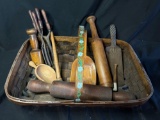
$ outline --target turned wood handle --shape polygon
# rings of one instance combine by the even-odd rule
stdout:
[[[51,31],[51,28],[46,15],[46,13],[42,8],[41,12],[43,17],[45,21],[46,26],[48,31]]]
[[[49,89],[51,84],[44,82],[43,82],[39,80],[30,80],[27,85],[27,89],[28,89],[33,92],[38,93],[45,92],[49,92]]]
[[[29,39],[31,47],[33,49],[38,49],[38,41],[36,36],[37,32],[36,29],[32,28],[27,30],[26,29],[26,33],[30,36],[30,41]]]
[[[41,30],[43,29],[43,26],[42,21],[40,17],[40,14],[38,8],[35,8],[35,11],[38,19],[38,23]]]
[[[95,24],[96,17],[94,16],[89,16],[87,19],[87,21],[90,25],[91,33],[93,38],[99,38]]]

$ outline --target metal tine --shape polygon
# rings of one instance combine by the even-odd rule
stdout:
[[[47,44],[48,42],[48,45],[52,51],[52,47],[51,44],[49,40],[50,40],[50,36],[51,28],[49,22],[48,22],[46,14],[44,10],[42,8],[41,12],[45,22],[46,27],[48,31],[49,32],[47,36],[44,36],[44,39],[45,37]]]
[[[57,78],[57,80],[62,80],[60,73],[59,63],[58,60],[58,56],[57,55],[55,42],[53,32],[52,33],[51,28],[46,15],[46,13],[42,8],[41,13],[42,11],[42,15],[45,21],[46,25],[46,26],[48,30],[51,35],[51,38],[50,39],[52,44],[52,48],[53,54],[52,53],[53,57],[54,62],[53,62],[55,66]]]
[[[47,43],[51,52],[52,53],[53,52],[51,44],[50,39],[51,28],[49,22],[48,22],[46,14],[44,10],[42,8],[41,12],[45,22],[46,27],[48,31],[48,35],[47,36],[43,36]],[[50,55],[52,55],[52,59],[53,58],[53,54]]]
[[[32,22],[32,23],[34,27],[39,33],[39,35],[40,33],[41,35],[40,30],[38,26],[38,24],[36,20],[36,17],[33,11],[29,10],[29,14],[31,18]],[[44,49],[44,43],[42,39],[40,37],[41,45],[41,49],[44,61],[46,62],[44,63],[48,63],[48,61],[45,56],[46,51]]]
[[[39,12],[38,8],[35,8],[36,16],[37,14],[37,20],[38,18],[37,22],[39,26],[41,35],[41,39],[45,40],[43,41],[47,43],[47,47],[44,43],[44,46],[46,51],[46,55],[48,59],[49,63],[48,61],[48,65],[52,66],[53,65],[52,58],[53,57],[52,54],[52,48],[49,40],[50,32],[47,36],[46,38],[43,34],[43,26],[42,21],[40,16],[40,12]]]
[[[47,65],[52,66],[51,60],[52,62],[50,55],[48,55],[48,51],[43,39],[43,35],[42,30],[41,30],[37,20],[36,14],[33,12],[31,12],[35,23],[35,25],[40,35],[41,45],[42,54],[45,62]]]

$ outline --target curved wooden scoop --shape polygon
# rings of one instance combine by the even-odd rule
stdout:
[[[47,83],[52,83],[55,79],[56,81],[56,74],[54,70],[54,69],[49,66],[44,64],[39,64],[41,65],[36,66],[33,61],[30,61],[29,64],[30,66],[35,68],[35,74],[38,79]]]
[[[96,69],[95,65],[93,61],[90,57],[86,55],[87,49],[87,31],[85,31],[83,36],[84,44],[83,60],[83,83],[85,84],[89,84],[96,85]],[[78,68],[78,58],[72,63],[71,74],[70,82],[75,82],[76,78],[78,77],[77,75],[78,71],[77,66]],[[78,48],[79,50],[79,47]]]

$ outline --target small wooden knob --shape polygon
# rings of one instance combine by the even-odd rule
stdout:
[[[86,19],[89,24],[92,20],[94,22],[96,19],[96,17],[94,16],[90,16]]]
[[[30,28],[32,29],[28,29],[27,28],[26,33],[29,35],[37,34],[37,32],[35,28]]]

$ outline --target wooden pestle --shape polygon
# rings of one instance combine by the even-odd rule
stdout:
[[[75,82],[71,82],[57,81],[53,81],[52,85],[39,80],[32,80],[28,82],[27,88],[31,91],[37,93],[48,92],[54,97],[58,98],[69,99],[74,100],[76,96]],[[81,100],[87,100],[110,101],[112,100],[112,89],[107,87],[92,85],[87,84],[83,84],[83,87],[81,91]]]
[[[102,41],[99,37],[97,33],[97,28],[96,30],[95,22],[94,22],[96,18],[94,17],[96,16],[89,16],[87,19],[87,21],[90,25],[90,27],[92,35],[93,40],[91,44],[93,52],[93,54],[94,58],[97,71],[99,79],[100,86],[101,85],[107,87],[113,87],[113,82],[111,77],[111,73],[110,72],[107,58],[105,52],[104,47]]]
[[[38,41],[36,35],[37,31],[33,28],[31,29],[26,30],[26,32],[30,37],[30,39],[29,39],[32,50],[30,52],[31,59],[36,65],[43,64],[44,63],[41,51],[42,50],[38,49]]]
[[[76,91],[75,87],[75,83],[73,82],[55,81],[54,80],[52,84],[49,84],[39,80],[30,80],[27,85],[28,90],[29,90],[36,93],[40,93],[49,92],[53,97],[65,99],[69,99],[74,100],[75,98]],[[136,99],[134,95],[128,92],[122,91],[116,92],[112,92],[112,89],[107,87],[100,86],[94,85],[84,84],[81,93],[82,93],[81,98],[81,100],[86,100],[103,101],[111,101],[111,100],[115,101],[119,101],[134,100]]]

